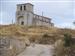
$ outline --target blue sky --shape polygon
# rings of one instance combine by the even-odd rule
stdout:
[[[12,22],[12,18],[15,23],[15,21],[16,17],[15,19],[16,8],[16,4],[17,4],[21,3],[19,4],[24,3],[32,3],[34,6],[34,12],[37,14],[41,15],[43,11],[45,17],[46,16],[52,18],[52,22],[56,25],[54,26],[65,28],[63,27],[68,28],[75,28],[75,27],[72,23],[74,20],[75,22],[75,1],[73,0],[0,0],[0,24],[11,24]]]

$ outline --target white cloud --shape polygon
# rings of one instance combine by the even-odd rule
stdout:
[[[0,24],[8,24],[12,23],[11,20],[12,22],[11,15],[9,14],[5,11],[1,11],[0,14],[1,18],[0,19],[1,19]]]
[[[69,2],[74,0],[2,0],[0,1],[9,2]]]
[[[2,24],[2,13],[0,11],[0,24]]]
[[[61,28],[66,28],[75,29],[75,27],[72,23],[68,23],[64,22],[66,23],[61,23],[57,25],[54,26]]]

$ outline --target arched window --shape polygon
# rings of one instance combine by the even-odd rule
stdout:
[[[20,10],[22,10],[22,6],[21,5]]]
[[[26,6],[24,6],[24,10],[26,10]]]

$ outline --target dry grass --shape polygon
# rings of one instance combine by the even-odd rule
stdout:
[[[28,26],[24,26],[12,25],[3,25],[5,26],[1,25],[0,28],[0,35],[14,36],[22,36],[20,37],[24,36],[25,37],[26,36],[31,37],[35,37],[36,38],[40,36],[41,36],[46,33],[47,34],[51,36],[60,37],[62,37],[65,32],[70,32],[72,35],[73,36],[75,37],[75,30],[67,29],[53,28],[44,27],[38,26],[36,27],[32,26],[26,27]]]
[[[39,42],[42,40],[42,44],[44,42],[46,43],[46,41],[49,41],[48,44],[49,42],[53,42],[54,44],[55,40],[60,39],[60,38],[63,38],[63,34],[67,32],[69,33],[72,34],[73,37],[75,37],[75,30],[72,30],[72,29],[48,28],[48,27],[41,27],[41,26],[34,27],[34,26],[29,26],[28,28],[27,26],[18,26],[18,25],[4,25],[4,26],[3,25],[0,25],[0,36],[14,36],[14,38],[24,41],[29,38],[30,40],[34,41],[37,40]],[[57,52],[57,56],[58,56],[59,53],[59,56],[64,53],[63,52],[60,52],[60,51],[63,51],[63,47],[62,44],[61,44],[62,42],[59,42],[56,48],[59,51]],[[46,38],[43,38],[44,34],[47,34],[49,37]],[[15,52],[16,50],[15,48],[12,51],[10,51],[11,52],[11,56],[13,54],[13,52]],[[43,39],[43,40],[42,39]],[[60,46],[61,46],[61,47]],[[60,48],[59,47],[60,47]]]

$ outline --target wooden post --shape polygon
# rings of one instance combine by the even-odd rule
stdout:
[[[42,24],[41,24],[43,27],[43,11],[42,14]]]
[[[28,26],[28,22],[29,14],[27,12],[27,28]]]
[[[13,18],[12,20],[12,25],[13,23]]]

